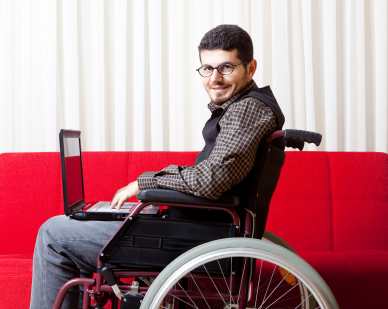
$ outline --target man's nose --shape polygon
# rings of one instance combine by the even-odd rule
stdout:
[[[217,69],[215,69],[217,68],[213,69],[213,72],[211,76],[211,80],[214,84],[214,82],[218,82],[222,80],[223,79],[223,75],[219,73]]]

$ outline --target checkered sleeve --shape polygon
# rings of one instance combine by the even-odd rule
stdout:
[[[246,98],[231,105],[219,122],[220,130],[215,146],[209,158],[194,166],[183,166],[171,165],[159,172],[153,174],[148,172],[141,175],[138,180],[140,190],[159,187],[175,190],[206,198],[217,199],[226,191],[240,182],[245,178],[253,166],[257,149],[262,138],[276,130],[276,119],[270,108],[255,98]]]
[[[139,190],[142,191],[149,188],[153,188],[157,187],[155,175],[159,173],[160,172],[143,172],[137,179]]]

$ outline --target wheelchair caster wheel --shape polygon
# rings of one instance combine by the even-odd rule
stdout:
[[[131,294],[125,294],[121,299],[121,308],[119,309],[139,309],[141,305],[142,301],[144,297],[140,294],[133,295]]]

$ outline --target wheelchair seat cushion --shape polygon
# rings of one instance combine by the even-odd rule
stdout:
[[[213,200],[192,195],[177,191],[165,189],[149,189],[142,191],[137,195],[137,199],[143,202],[149,202],[172,204],[188,204],[202,206],[220,207],[235,208],[240,205],[240,199],[235,196],[221,196],[218,200]]]

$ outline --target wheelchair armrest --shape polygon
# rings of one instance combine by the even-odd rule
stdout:
[[[192,195],[177,191],[165,189],[148,189],[143,191],[142,191],[137,195],[137,199],[143,202],[154,202],[157,204],[169,203],[188,204],[203,206],[216,207],[221,207],[234,208],[240,206],[240,201],[238,197],[234,196],[221,196],[218,200],[213,200]]]

